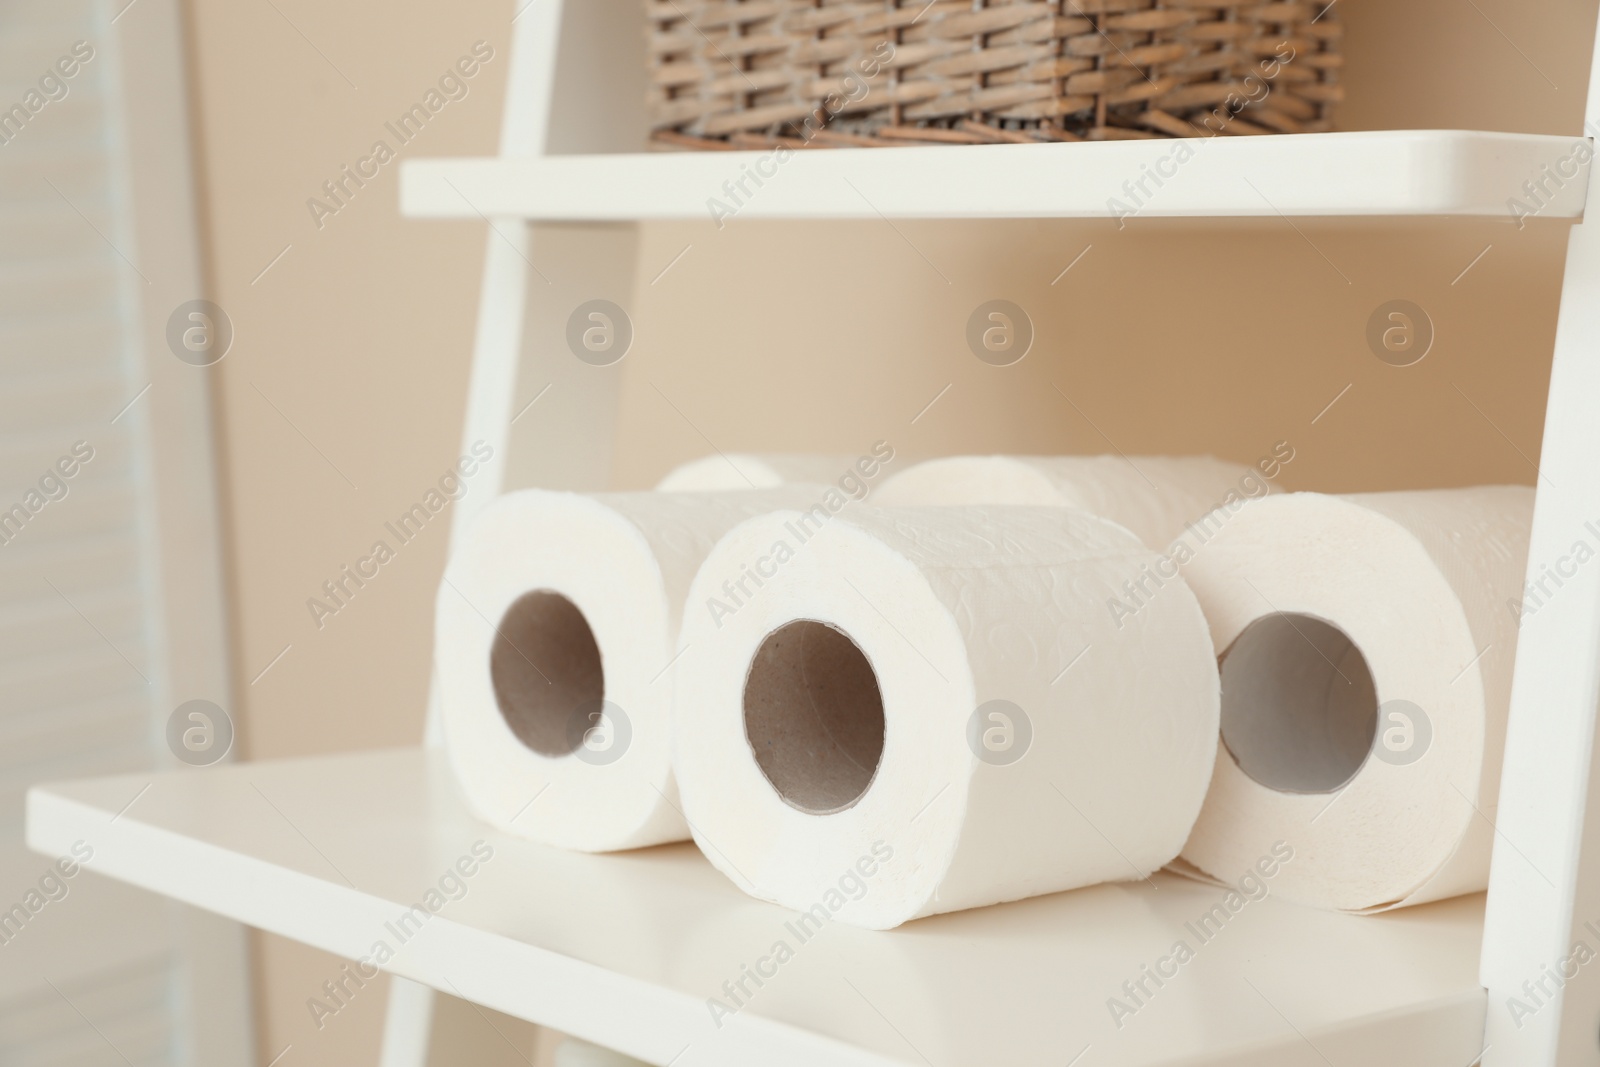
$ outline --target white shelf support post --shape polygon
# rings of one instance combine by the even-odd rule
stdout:
[[[633,0],[514,0],[510,65],[500,147],[500,158],[540,157],[559,152],[639,150],[645,137],[645,70],[643,42],[613,31],[638,16]],[[478,441],[494,447],[495,457],[478,486],[453,509],[451,540],[504,488],[514,414],[512,408],[526,344],[528,287],[534,241],[525,218],[491,217],[460,454],[467,456]],[[380,1067],[425,1067],[436,997],[434,989],[393,975]],[[595,255],[601,277],[632,279],[637,243],[630,232],[624,241],[601,241]],[[424,742],[431,747],[443,743],[436,678],[430,688]],[[611,420],[597,420],[590,433],[603,441],[609,456]],[[614,416],[615,396],[599,400]],[[636,78],[617,77],[618,69],[637,71]],[[476,204],[466,204],[480,218]]]
[[[390,975],[390,986],[379,1067],[427,1067],[436,995],[432,988],[397,975]]]
[[[1596,714],[1600,701],[1600,563],[1588,559],[1600,550],[1600,219],[1599,212],[1571,230],[1558,323],[1528,569],[1530,590],[1525,593],[1499,808],[1484,810],[1497,827],[1480,976],[1489,996],[1483,1067],[1589,1067],[1600,1063],[1600,754],[1596,750]],[[1585,137],[1600,129],[1600,53],[1597,48],[1588,92]],[[1589,167],[1589,205],[1600,205],[1600,167]]]
[[[578,152],[639,150],[645,138],[645,60],[642,40],[614,31],[639,16],[631,0],[516,0],[499,159],[526,159]],[[529,281],[536,241],[525,217],[488,214],[485,261],[461,446],[462,456],[482,441],[496,451],[481,480],[452,512],[452,542],[478,512],[505,488],[515,398],[526,343]],[[597,251],[585,258],[598,263],[600,277],[632,279],[636,241],[601,241]],[[430,695],[425,744],[441,744],[435,687]],[[468,193],[457,186],[452,193],[468,217],[485,218]],[[609,453],[610,421],[598,419],[590,433]],[[635,69],[635,78],[617,76],[617,69]]]

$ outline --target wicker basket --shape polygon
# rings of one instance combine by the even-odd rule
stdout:
[[[1340,100],[1341,26],[1326,1],[1267,3],[1238,0],[646,0],[652,68],[651,123],[656,147],[716,149],[1058,141],[1327,131],[1332,106]]]

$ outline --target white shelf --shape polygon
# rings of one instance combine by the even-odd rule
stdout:
[[[1078,1067],[1326,1067],[1327,1063],[1406,1067],[1465,1067],[1479,1053],[1486,1001],[1476,975],[1483,909],[1481,895],[1367,919],[1303,909],[1269,899],[1246,906],[1205,945],[1187,928],[1223,897],[1219,890],[1168,875],[928,919],[885,934],[831,925],[804,944],[785,928],[795,914],[743,896],[687,844],[608,856],[575,855],[498,835],[467,815],[441,754],[400,750],[38,786],[28,796],[28,840],[33,849],[56,856],[81,839],[94,846],[93,870],[353,959],[368,955],[380,939],[398,950],[385,969],[487,1006],[673,1067],[846,1064],[863,1067],[1074,1064]],[[389,927],[481,838],[495,855],[465,881],[466,895],[448,903],[403,945]],[[1106,1001],[1183,938],[1196,955],[1119,1029]],[[796,951],[742,1011],[716,1028],[706,1002],[783,939]]]
[[[1511,216],[1510,198],[1527,198],[1522,185],[1570,157],[1581,138],[1458,131],[1401,131],[1059,144],[799,150],[780,166],[764,152],[676,152],[493,159],[413,160],[402,165],[401,207],[409,216],[458,218],[511,217],[557,221],[712,218],[711,199],[736,206],[723,184],[757,168],[772,174],[759,189],[748,180],[736,218],[878,218],[1112,217],[1114,198],[1146,217],[1401,216]],[[1548,201],[1537,217],[1568,220],[1582,217],[1587,177],[1582,170],[1559,188],[1547,182]],[[1145,195],[1124,187],[1157,167],[1168,176],[1160,187],[1146,178]],[[1179,164],[1185,146],[1195,155]]]

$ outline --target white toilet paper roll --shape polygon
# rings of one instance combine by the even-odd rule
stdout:
[[[857,457],[840,455],[730,453],[709,455],[674,468],[655,487],[660,492],[708,492],[773,488],[790,484],[828,484],[851,472]]]
[[[917,464],[884,481],[873,502],[882,507],[974,505],[1026,505],[1074,507],[1114,521],[1130,530],[1151,548],[1164,549],[1182,533],[1187,523],[1225,504],[1273,491],[1264,469],[1276,473],[1277,465],[1292,458],[1293,450],[1283,443],[1258,469],[1205,456],[1181,457],[1065,456],[970,456],[942,458]]]
[[[780,506],[807,506],[825,490],[814,486],[756,493],[676,494],[646,493],[585,495],[532,489],[502,496],[474,521],[453,554],[439,593],[436,620],[436,656],[443,725],[452,764],[474,812],[502,830],[568,848],[599,852],[687,839],[668,757],[674,650],[689,581],[717,538],[740,521]]]
[[[1358,911],[1421,903],[1486,888],[1517,629],[1511,603],[1522,588],[1534,496],[1523,486],[1336,497],[1301,493],[1255,501],[1215,518],[1214,532],[1181,567],[1206,612],[1222,661],[1222,736],[1212,788],[1183,859],[1217,878],[1234,880],[1283,841],[1295,851],[1270,882],[1275,895],[1320,907]]]
[[[723,537],[694,581],[683,631],[673,745],[685,813],[706,856],[745,891],[815,916],[880,929],[909,919],[1107,881],[1145,877],[1178,854],[1212,774],[1218,710],[1216,663],[1203,618],[1191,594],[1176,580],[1141,612],[1119,616],[1108,608],[1121,583],[1148,566],[1153,554],[1116,525],[1073,510],[1044,508],[859,509],[826,524],[790,511],[752,519]],[[755,579],[728,592],[731,575]]]

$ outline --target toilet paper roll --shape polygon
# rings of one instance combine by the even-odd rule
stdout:
[[[655,487],[660,492],[708,492],[772,488],[792,484],[825,484],[834,482],[852,470],[856,457],[840,455],[782,454],[751,454],[732,453],[711,455],[680,465],[667,474]]]
[[[1202,614],[1190,593],[1176,579],[1142,611],[1119,616],[1108,607],[1123,582],[1149,565],[1154,555],[1125,530],[1084,513],[1045,508],[881,509],[863,507],[826,523],[791,511],[752,519],[723,537],[694,581],[683,631],[673,745],[685,814],[705,855],[747,893],[826,919],[885,929],[913,918],[1114,880],[1143,878],[1177,855],[1203,799],[1213,762],[1218,710],[1217,668]]]
[[[633,493],[588,495],[538,490],[515,492],[493,502],[470,526],[447,567],[436,614],[436,658],[445,738],[453,767],[474,812],[503,831],[586,852],[625,849],[687,838],[668,757],[674,652],[687,589],[695,571],[719,536],[744,519],[783,506],[807,506],[825,491],[815,486],[764,492],[700,494]]]
[[[1221,659],[1222,731],[1211,792],[1182,858],[1210,875],[1232,881],[1284,843],[1294,852],[1271,879],[1271,891],[1287,899],[1325,908],[1364,911],[1421,903],[1486,888],[1517,629],[1513,603],[1523,586],[1534,492],[1521,486],[1334,497],[1303,493],[1258,500],[1212,518],[1210,538],[1179,564],[1207,615]]]
[[[880,506],[1025,505],[1074,507],[1111,520],[1129,529],[1149,547],[1162,550],[1179,537],[1187,523],[1236,500],[1269,494],[1273,487],[1263,472],[1285,461],[1284,444],[1259,469],[1210,457],[1034,456],[951,457],[922,462],[884,481],[874,502]]]

